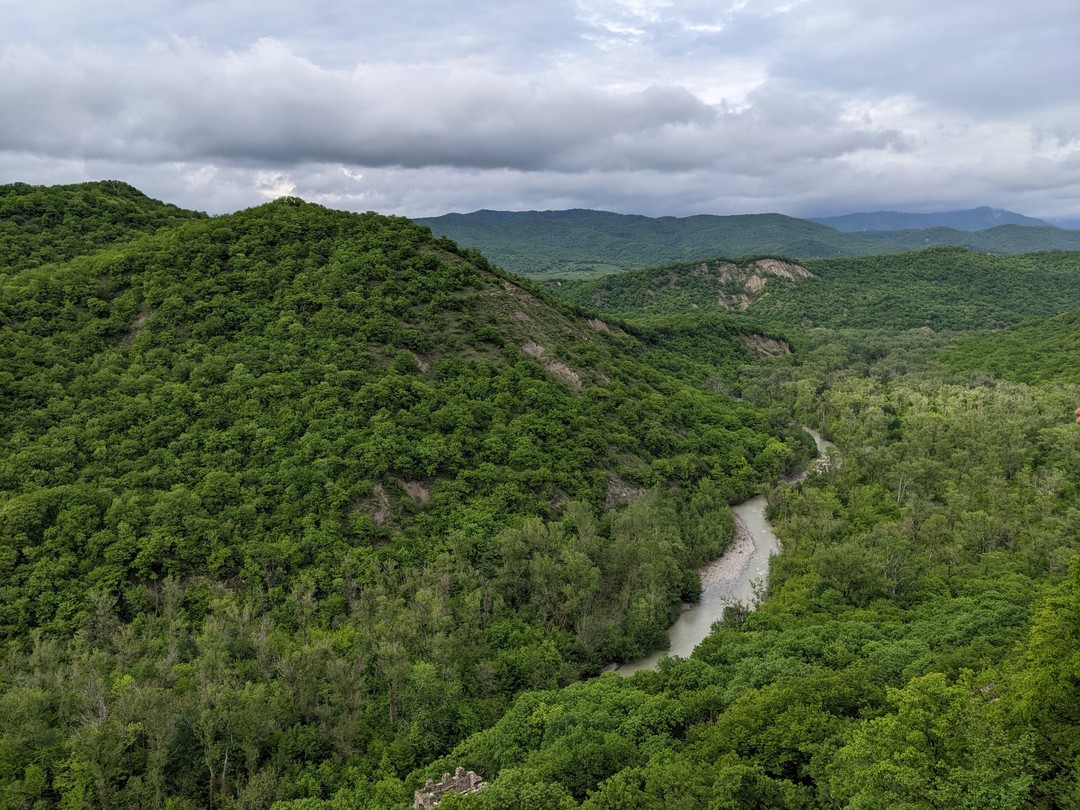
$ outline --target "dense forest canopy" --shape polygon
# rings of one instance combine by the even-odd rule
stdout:
[[[1039,227],[1054,227],[1051,223],[1044,220],[1025,216],[1011,211],[982,206],[972,209],[930,213],[910,213],[894,211],[881,211],[849,214],[827,217],[816,217],[811,220],[847,232],[874,231],[892,231],[939,227],[970,231],[984,230],[1002,225],[1015,225]]]
[[[709,262],[696,276],[672,266],[623,276],[568,304],[404,218],[337,212],[291,199],[212,219],[150,200],[120,183],[49,189],[15,186],[18,197],[49,201],[7,219],[0,286],[0,807],[406,809],[424,780],[466,766],[488,782],[479,794],[445,797],[443,808],[1066,808],[1080,805],[1080,429],[1076,425],[1077,254],[990,257],[956,249],[806,263],[807,278],[779,258],[726,265],[779,271],[754,290],[716,287]],[[757,610],[735,604],[694,655],[624,679],[604,667],[660,647],[681,603],[699,597],[698,566],[721,553],[736,530],[729,504],[762,490],[781,543]],[[840,461],[789,484],[815,450],[801,423],[836,441]],[[690,304],[722,296],[750,303],[747,312]]]
[[[205,219],[206,215],[152,199],[128,184],[116,180],[51,187],[33,186],[23,183],[0,185],[0,274],[46,263],[66,261],[78,256],[95,252],[163,228],[172,227],[190,220]]]
[[[168,800],[200,803],[304,795],[338,786],[346,764],[367,775],[403,775],[495,717],[520,689],[563,684],[659,645],[678,603],[698,594],[694,567],[721,551],[733,528],[727,505],[794,468],[810,448],[787,419],[713,393],[709,381],[752,357],[734,327],[698,333],[716,349],[691,385],[647,360],[663,353],[661,332],[638,330],[638,335],[574,312],[405,219],[334,212],[290,198],[237,214],[193,221],[126,243],[71,260],[14,271],[0,281],[0,394],[5,402],[0,424],[0,632],[9,647],[2,682],[7,717],[0,767],[9,793],[114,806],[157,806]],[[38,681],[43,655],[54,681]],[[143,724],[151,705],[158,730]]]
[[[1054,252],[992,257],[960,248],[933,248],[910,253],[804,261],[796,266],[810,272],[796,275],[754,271],[760,260],[708,260],[640,270],[590,281],[562,280],[547,283],[546,289],[559,297],[584,306],[630,318],[651,315],[679,315],[692,312],[743,312],[743,305],[756,322],[794,330],[805,327],[964,330],[998,328],[1029,317],[1052,315],[1080,306],[1080,252]]]

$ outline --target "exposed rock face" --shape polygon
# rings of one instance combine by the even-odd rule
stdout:
[[[390,498],[384,487],[380,484],[375,484],[372,497],[367,504],[367,510],[371,517],[374,525],[381,526],[385,524],[390,516]]]
[[[129,346],[138,336],[144,329],[148,320],[155,314],[156,310],[151,309],[142,311],[135,317],[129,326],[128,332],[115,344],[122,348]]]
[[[527,341],[522,346],[523,351],[540,361],[548,371],[576,388],[582,387],[582,381],[579,374],[564,363],[546,355],[546,348],[532,341]]]
[[[427,486],[421,482],[413,481],[407,481],[398,479],[398,482],[410,498],[418,505],[426,504],[431,499],[430,486]]]
[[[777,277],[792,281],[796,281],[807,278],[812,275],[806,268],[798,264],[777,259],[759,259],[742,266],[731,262],[716,262],[713,267],[721,287],[718,297],[718,303],[730,310],[748,308],[752,300],[762,293],[770,277]],[[697,267],[698,273],[707,272],[709,268],[707,262]]]
[[[449,793],[454,793],[464,795],[478,792],[486,787],[486,783],[475,773],[458,766],[453,775],[444,773],[440,782],[436,783],[429,778],[423,788],[415,792],[413,807],[419,810],[430,810],[438,805],[444,796]]]
[[[748,349],[760,356],[768,356],[785,355],[791,353],[790,345],[787,342],[767,337],[763,335],[741,335],[740,339]]]

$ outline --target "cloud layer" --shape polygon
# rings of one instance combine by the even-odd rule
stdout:
[[[421,216],[477,208],[596,207],[649,214],[730,213],[775,210],[804,216],[883,207],[927,210],[989,203],[1043,216],[1080,216],[1080,96],[1073,87],[1080,72],[1080,23],[1071,2],[997,3],[987,9],[956,0],[913,0],[872,10],[854,0],[730,3],[582,0],[576,3],[398,3],[389,9],[369,3],[325,3],[317,13],[294,2],[158,3],[45,3],[8,8],[15,19],[0,38],[0,180],[52,183],[116,177],[169,201],[214,212],[233,210],[288,192],[339,207]]]

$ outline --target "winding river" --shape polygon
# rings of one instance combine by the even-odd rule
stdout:
[[[689,657],[693,650],[711,631],[712,624],[723,617],[724,608],[735,603],[753,605],[756,601],[755,584],[764,582],[768,572],[769,557],[779,550],[779,542],[765,516],[766,499],[762,494],[731,507],[737,523],[735,536],[725,553],[701,569],[702,592],[700,601],[684,610],[668,631],[670,646],[668,650],[657,651],[646,657],[626,663],[617,668],[618,673],[628,676],[642,669],[656,669],[662,655]],[[833,445],[825,440],[815,431],[805,428],[813,437],[818,449],[819,458],[824,459]],[[796,482],[804,477],[805,473],[791,481]]]

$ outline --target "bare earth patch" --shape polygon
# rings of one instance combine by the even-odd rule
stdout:
[[[407,481],[399,480],[398,482],[402,487],[408,496],[418,505],[426,504],[430,499],[430,487],[416,481]]]
[[[120,347],[126,347],[130,345],[144,329],[146,324],[151,317],[155,314],[156,310],[146,310],[139,313],[132,321],[127,332],[116,344]]]
[[[606,489],[604,506],[605,510],[628,504],[645,496],[647,492],[646,488],[629,484],[617,477],[608,481]]]
[[[374,484],[372,498],[368,499],[366,504],[368,512],[376,526],[381,526],[385,524],[389,518],[390,514],[390,501],[389,496],[384,487],[380,484]]]
[[[761,356],[771,356],[786,355],[791,353],[790,345],[787,342],[767,337],[763,335],[739,335],[740,339],[749,350]]]
[[[579,388],[583,385],[579,374],[561,361],[545,356],[546,348],[532,341],[526,341],[521,347],[526,353],[540,361],[548,371],[573,386]]]

